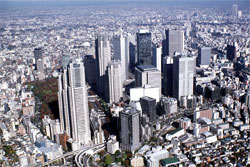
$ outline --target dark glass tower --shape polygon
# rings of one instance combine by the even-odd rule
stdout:
[[[151,33],[148,32],[150,31],[139,31],[141,32],[137,33],[137,55],[138,61],[136,62],[140,65],[152,65],[152,48],[151,37]]]

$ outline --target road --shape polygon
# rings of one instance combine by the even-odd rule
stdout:
[[[79,152],[75,157],[75,161],[78,167],[87,167],[89,166],[88,163],[89,160],[92,155],[100,150],[105,148],[105,144],[97,144],[99,145],[95,145],[91,147],[89,147]]]

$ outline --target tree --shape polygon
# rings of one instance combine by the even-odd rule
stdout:
[[[110,154],[108,154],[105,158],[105,163],[106,165],[110,165],[113,161],[113,160]]]
[[[115,155],[117,158],[120,154],[120,151],[118,149],[115,153]]]
[[[117,157],[115,161],[117,162],[115,163],[118,163],[122,161],[122,158],[120,157],[118,159]]]

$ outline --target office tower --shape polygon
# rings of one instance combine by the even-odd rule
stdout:
[[[126,58],[128,55],[129,64],[128,68],[132,69],[133,68],[136,66],[137,62],[136,47],[136,36],[134,35],[127,35],[125,39],[127,40],[125,40],[126,46]]]
[[[137,33],[137,64],[142,65],[152,65],[152,48],[151,37],[151,33],[147,30],[140,30],[139,33]]]
[[[211,52],[211,48],[209,47],[199,47],[198,50],[198,54],[197,65],[209,65],[210,63]]]
[[[152,65],[140,65],[136,67],[135,72],[135,86],[138,87],[144,87],[146,85],[150,85],[154,88],[159,88],[159,89],[161,93],[161,73],[157,68]]]
[[[64,53],[62,57],[62,61],[61,62],[62,68],[68,67],[66,66],[69,64],[70,60],[70,54],[68,53]]]
[[[155,122],[156,116],[156,99],[146,96],[145,96],[141,98],[140,97],[140,102],[142,110],[142,113],[147,115],[149,119],[150,122]]]
[[[236,47],[232,45],[227,45],[227,49],[226,47],[227,53],[227,59],[231,61],[235,60],[236,58]]]
[[[108,89],[106,94],[105,92],[107,102],[111,103],[115,102],[119,102],[121,97],[123,96],[122,87],[122,71],[121,62],[118,60],[113,60],[108,63],[107,72],[107,89]]]
[[[174,97],[179,100],[183,96],[193,95],[193,83],[195,75],[196,59],[195,57],[189,57],[185,55],[177,55],[179,56],[174,56],[173,61],[173,97]]]
[[[164,57],[163,60],[163,94],[166,96],[171,96],[172,98],[173,94],[173,58],[171,57]]]
[[[167,56],[173,57],[175,52],[182,53],[184,50],[184,32],[180,30],[169,30],[169,29],[165,31],[166,35],[166,45],[165,43],[166,48],[163,48],[167,50],[166,51]]]
[[[91,85],[93,87],[97,86],[96,85],[96,59],[94,55],[85,55],[84,58],[84,64],[85,70],[86,80],[90,86]]]
[[[122,36],[114,36],[113,39],[113,58],[116,60],[120,60],[121,64],[122,71],[121,76],[122,74],[122,81],[125,81],[127,79],[128,73],[128,54],[127,56],[126,51],[125,38]]]
[[[39,72],[44,72],[44,68],[43,65],[44,67],[43,62],[43,49],[41,48],[35,48],[34,50],[35,64],[36,70]]]
[[[152,52],[152,56],[153,54],[152,59],[152,65],[156,67],[160,72],[161,70],[161,66],[162,60],[161,62],[162,54],[162,47],[160,46],[155,46],[154,48],[153,46]]]
[[[130,151],[134,151],[138,149],[141,145],[140,133],[141,129],[140,124],[140,112],[136,110],[133,108],[127,107],[120,113],[121,125],[121,135],[120,133],[121,142],[120,147],[121,145],[121,149]]]
[[[63,131],[66,131],[67,135],[75,142],[79,145],[77,146],[90,144],[91,140],[89,117],[88,105],[87,90],[85,82],[85,76],[84,67],[83,63],[79,61],[74,62],[69,64],[68,68],[63,68],[59,76],[58,83],[58,91],[59,111],[61,127]]]
[[[241,18],[242,16],[242,11],[238,11],[237,18]],[[249,2],[249,4],[250,4],[250,3]]]
[[[233,4],[232,7],[232,16],[236,18],[238,13],[238,9],[236,8],[238,8],[237,5],[238,4]]]
[[[99,35],[96,40],[95,42],[96,56],[96,72],[97,76],[96,79],[97,85],[97,90],[99,94],[104,94],[105,86],[105,75],[108,63],[111,59],[111,52],[110,43],[108,37],[105,35]]]

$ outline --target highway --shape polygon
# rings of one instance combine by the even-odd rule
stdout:
[[[78,167],[87,167],[89,166],[88,163],[89,160],[92,155],[100,150],[104,149],[105,148],[105,144],[97,144],[99,145],[95,145],[91,147],[89,147],[79,152],[75,157],[75,161]]]

